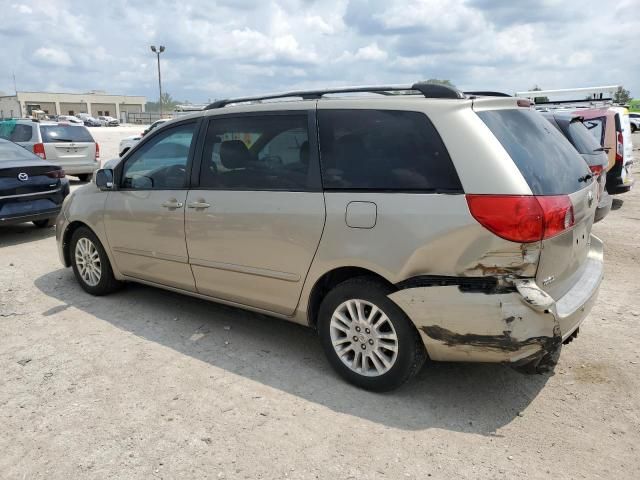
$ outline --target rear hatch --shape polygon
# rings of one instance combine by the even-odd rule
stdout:
[[[575,283],[589,252],[591,230],[597,205],[598,184],[583,158],[564,136],[537,112],[529,109],[513,109],[485,110],[477,113],[509,154],[520,171],[540,205],[543,219],[540,239],[542,246],[536,277],[537,284],[556,300],[564,296]]]
[[[46,159],[65,167],[71,167],[75,165],[85,165],[95,161],[96,157],[96,145],[95,141],[88,130],[84,126],[59,124],[57,125],[42,125],[40,128]]]

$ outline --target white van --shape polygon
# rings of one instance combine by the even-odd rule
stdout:
[[[624,146],[624,151],[623,155],[624,157],[623,164],[626,165],[628,161],[633,161],[633,147],[631,131],[631,125],[630,121],[629,110],[625,107],[620,107],[610,107],[611,110],[619,114],[621,121],[622,130]]]

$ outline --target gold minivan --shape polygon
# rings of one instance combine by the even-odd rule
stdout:
[[[63,265],[72,267],[81,288],[94,295],[108,294],[128,282],[138,282],[275,316],[315,328],[332,367],[359,387],[380,391],[396,388],[417,373],[426,360],[504,362],[538,373],[556,364],[563,343],[572,340],[595,301],[603,273],[602,243],[591,234],[598,188],[585,162],[569,142],[523,99],[469,95],[444,86],[421,84],[401,87],[366,87],[300,92],[216,102],[203,111],[165,123],[146,136],[123,157],[98,171],[94,181],[74,191],[64,204],[57,222],[56,235]]]

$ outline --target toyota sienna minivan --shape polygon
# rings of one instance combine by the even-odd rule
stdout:
[[[380,391],[396,388],[418,372],[425,361],[503,362],[531,372],[545,372],[557,363],[562,345],[573,339],[596,299],[603,273],[603,243],[591,234],[598,185],[584,160],[562,134],[522,99],[465,94],[443,86],[418,84],[404,87],[366,87],[298,92],[214,102],[204,111],[167,122],[147,135],[111,168],[97,171],[94,181],[74,191],[64,204],[55,229],[62,264],[72,268],[81,288],[94,295],[106,295],[128,282],[138,282],[286,319],[315,328],[331,365],[346,379],[363,388]]]

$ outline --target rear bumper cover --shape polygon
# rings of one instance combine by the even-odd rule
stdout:
[[[531,279],[514,280],[515,291],[504,293],[486,293],[463,291],[457,286],[438,286],[407,288],[392,293],[389,297],[406,313],[416,326],[431,359],[443,361],[500,362],[517,365],[530,362],[558,352],[563,342],[577,329],[588,314],[596,300],[603,275],[603,254],[602,241],[591,235],[591,248],[574,285],[563,297],[555,300],[547,294]]]

